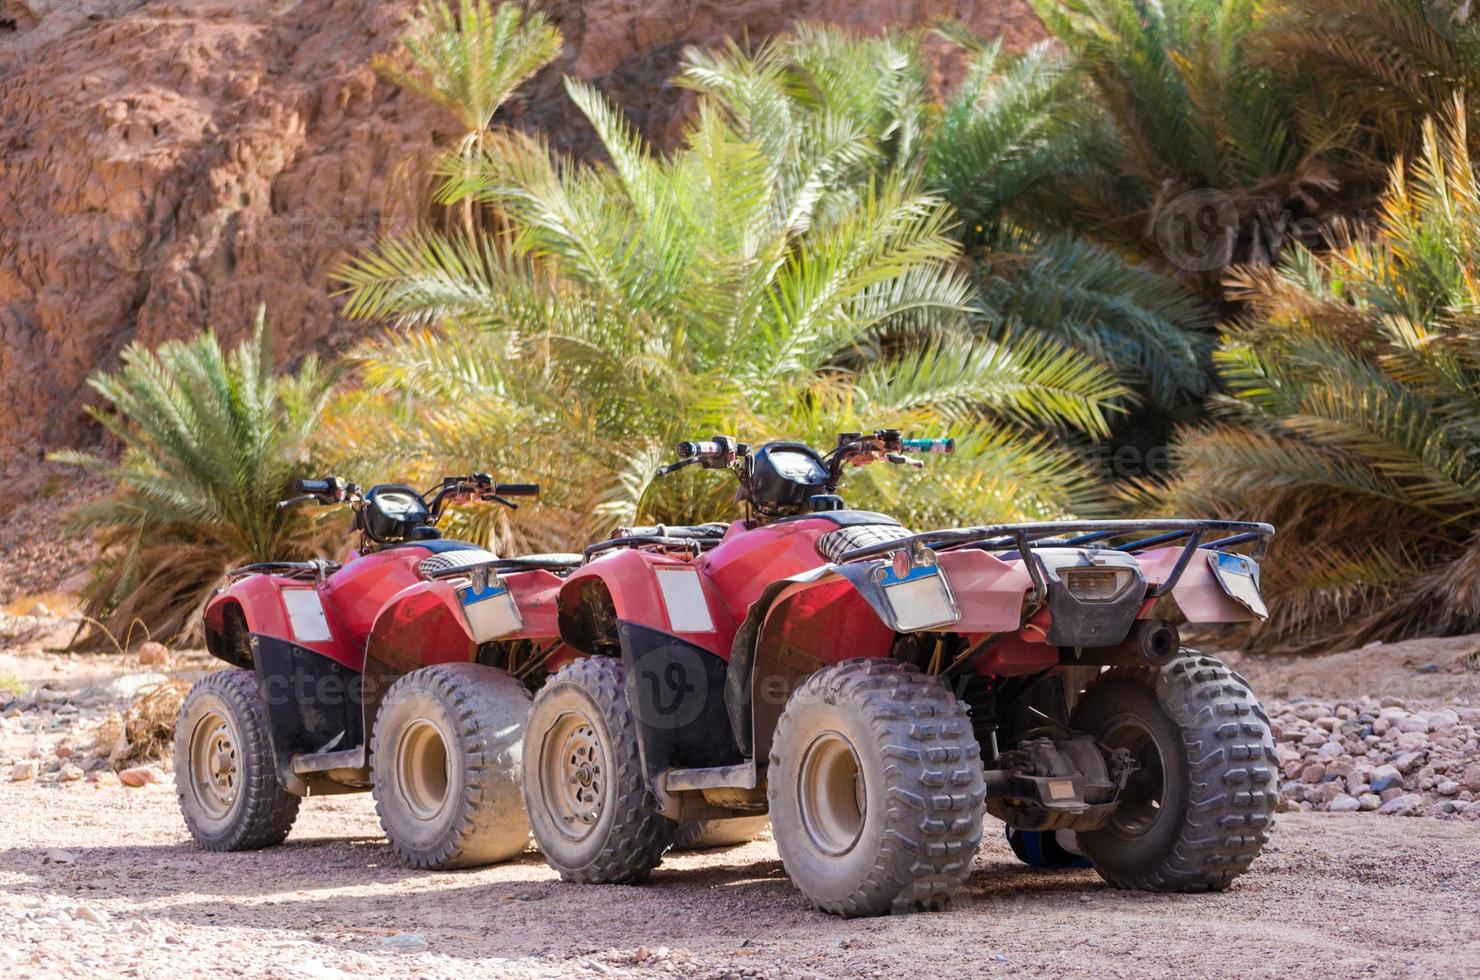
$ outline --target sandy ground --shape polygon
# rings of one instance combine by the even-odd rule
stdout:
[[[950,913],[845,922],[813,911],[787,881],[770,840],[708,853],[670,855],[645,887],[577,886],[561,883],[533,850],[516,862],[477,871],[435,874],[404,869],[385,845],[367,796],[308,800],[286,846],[256,853],[208,855],[190,845],[168,783],[134,789],[32,780],[0,783],[0,977],[114,974],[163,978],[212,974],[285,977],[763,976],[786,977],[1051,975],[1448,976],[1480,974],[1480,822],[1352,815],[1281,813],[1271,845],[1246,877],[1221,896],[1163,896],[1113,891],[1089,871],[1035,873],[1013,860],[993,820],[969,883]],[[119,673],[114,659],[3,654],[0,673],[61,688],[95,684]],[[1302,666],[1315,689],[1361,672],[1375,654],[1359,650],[1360,659]],[[56,741],[58,729],[23,733],[10,728],[0,753],[20,757],[29,741]],[[1393,683],[1425,686],[1434,678],[1409,667]],[[1456,658],[1480,644],[1470,638],[1453,644]],[[183,674],[204,665],[189,657],[173,666]],[[1260,663],[1244,663],[1259,685]],[[1419,664],[1439,655],[1421,650]]]

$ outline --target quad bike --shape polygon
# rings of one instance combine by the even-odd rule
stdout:
[[[1080,855],[1113,885],[1163,891],[1218,890],[1245,871],[1265,842],[1277,797],[1274,749],[1267,717],[1245,682],[1215,659],[1179,649],[1179,630],[1152,613],[1158,598],[1170,595],[1191,623],[1244,621],[1263,617],[1258,562],[1274,529],[1262,524],[1199,520],[1083,521],[956,528],[914,534],[886,515],[846,509],[837,491],[846,467],[881,462],[921,465],[912,453],[952,451],[950,440],[907,440],[888,430],[843,436],[826,456],[793,441],[750,447],[725,437],[679,445],[679,460],[659,473],[691,465],[734,471],[747,515],[730,525],[631,528],[587,550],[587,562],[563,581],[557,598],[560,637],[581,656],[554,673],[536,695],[524,741],[524,786],[532,830],[549,863],[569,881],[639,882],[658,864],[680,821],[768,813],[776,844],[793,883],[823,910],[850,916],[944,907],[968,875],[988,811],[1005,822],[1024,859],[1061,867]]]
[[[238,669],[212,673],[192,687],[178,716],[174,763],[177,795],[195,843],[212,851],[244,850],[280,843],[287,835],[304,796],[371,790],[384,831],[397,855],[415,867],[440,869],[504,861],[526,848],[529,832],[520,794],[521,739],[531,691],[569,652],[557,639],[555,598],[563,576],[579,563],[579,555],[542,555],[503,559],[475,544],[443,539],[435,526],[447,504],[480,499],[515,507],[509,497],[538,495],[536,484],[498,484],[485,474],[447,478],[424,494],[402,484],[361,488],[336,478],[298,481],[302,495],[278,504],[349,504],[360,543],[343,564],[323,561],[259,563],[235,569],[204,610],[205,635],[210,654]]]

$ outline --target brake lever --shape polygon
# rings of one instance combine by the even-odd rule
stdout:
[[[282,510],[303,503],[320,499],[314,494],[305,494],[296,497],[278,501],[276,505],[278,510]]]
[[[485,495],[483,499],[494,501],[512,510],[518,510],[519,506],[503,496],[494,493],[490,493]]]
[[[891,463],[907,465],[917,468],[923,468],[923,462],[900,453],[890,452],[883,453],[885,459]]]
[[[659,468],[656,472],[655,476],[665,476],[670,473],[689,465],[699,462],[701,458],[697,456],[693,456]]]

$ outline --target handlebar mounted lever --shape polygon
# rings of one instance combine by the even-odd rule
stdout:
[[[494,501],[515,511],[519,506],[507,498],[511,496],[539,497],[540,487],[536,483],[497,483],[486,471],[467,475],[444,477],[429,507],[433,514],[439,516],[446,502],[468,499]]]

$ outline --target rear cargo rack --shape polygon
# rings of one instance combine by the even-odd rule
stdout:
[[[1030,559],[1026,563],[1034,585],[1033,602],[1047,596],[1047,574],[1033,548],[1058,547],[1082,547],[1093,544],[1104,549],[1132,553],[1184,540],[1182,551],[1166,579],[1147,593],[1148,599],[1162,596],[1173,589],[1197,549],[1223,550],[1251,543],[1250,557],[1256,561],[1262,560],[1275,527],[1265,523],[1216,520],[1151,519],[1047,522],[941,529],[853,549],[840,556],[840,563],[877,557],[916,544],[938,551],[966,548],[998,552],[1011,551]],[[1116,544],[1117,539],[1133,537],[1137,539]],[[1221,535],[1213,540],[1202,540],[1212,534]]]
[[[555,572],[570,571],[581,565],[580,559],[574,556],[569,558],[541,557],[532,556],[499,558],[486,561],[456,566],[425,573],[425,577],[430,580],[468,577],[474,570],[485,569],[495,574],[540,570]]]

